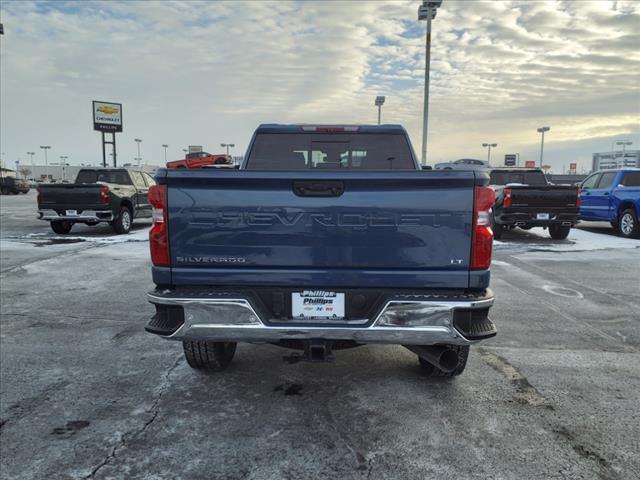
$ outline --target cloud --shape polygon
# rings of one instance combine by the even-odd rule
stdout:
[[[2,2],[0,10],[6,33],[1,39],[0,80],[0,141],[8,163],[43,144],[50,144],[54,155],[68,155],[74,164],[100,159],[99,134],[92,131],[88,104],[94,99],[123,102],[124,132],[118,136],[119,158],[130,162],[137,155],[133,138],[143,138],[143,158],[151,163],[163,163],[162,143],[170,144],[170,158],[177,158],[187,144],[201,144],[215,152],[220,142],[232,142],[243,152],[256,125],[262,122],[375,122],[374,95],[387,95],[382,120],[406,125],[417,152],[420,148],[424,71],[424,24],[416,21],[418,1],[248,2]],[[635,2],[445,1],[433,24],[429,155],[432,162],[484,154],[480,142],[498,142],[497,154],[537,149],[538,136],[534,129],[545,123],[552,126],[545,148],[551,163],[559,165],[569,155],[588,160],[598,138],[603,138],[600,149],[610,148],[609,136],[622,135],[640,143],[640,58],[638,29],[640,13]],[[554,159],[553,140],[563,143],[562,158]]]

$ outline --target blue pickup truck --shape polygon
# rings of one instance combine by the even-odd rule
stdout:
[[[160,170],[156,175],[158,185],[149,190],[154,220],[150,236],[153,281],[158,287],[147,295],[156,310],[145,330],[168,339],[182,341],[188,365],[200,369],[222,369],[232,360],[238,342],[269,343],[302,351],[301,358],[316,361],[332,360],[335,350],[366,344],[400,344],[414,352],[428,375],[446,377],[458,376],[465,368],[470,344],[496,335],[496,329],[488,314],[494,298],[489,286],[492,242],[490,211],[494,198],[487,173],[476,171],[423,171],[417,162],[406,131],[400,125],[358,126],[262,125],[255,132],[240,170]]]
[[[608,221],[622,236],[630,238],[640,238],[640,224],[638,219],[640,214],[640,169],[629,168],[617,170],[606,170],[595,173],[585,179],[581,184],[580,205],[580,219],[591,221]]]

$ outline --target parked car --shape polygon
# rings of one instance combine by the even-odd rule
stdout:
[[[581,185],[580,219],[590,221],[608,221],[622,236],[636,238],[640,237],[640,169],[629,168],[625,169],[600,171],[586,178]]]
[[[460,159],[452,162],[440,163],[435,164],[434,169],[439,170],[485,170],[490,168],[489,162],[481,160],[475,159]]]
[[[189,168],[187,169],[201,168],[207,166],[220,166],[233,167],[233,161],[230,155],[223,154],[212,154],[205,152],[194,152],[186,155],[185,159],[169,162],[167,164],[167,168]]]
[[[428,375],[447,377],[458,375],[465,369],[470,344],[495,336],[496,329],[488,314],[494,298],[489,286],[492,238],[488,215],[494,198],[487,173],[468,171],[445,172],[420,170],[406,132],[401,126],[346,126],[262,125],[256,130],[241,169],[205,169],[194,172],[161,169],[157,174],[158,185],[149,189],[154,221],[150,236],[153,281],[158,287],[147,296],[157,310],[145,330],[168,339],[181,341],[188,364],[197,369],[222,369],[231,362],[238,342],[269,343],[304,351],[304,358],[313,361],[330,361],[335,350],[366,344],[402,344],[415,353]]]
[[[496,239],[501,238],[504,231],[516,228],[530,229],[535,226],[539,226],[549,230],[550,236],[554,239],[566,239],[571,229],[579,220],[579,187],[568,185],[553,185],[549,183],[543,171],[536,168],[496,168],[491,170],[490,177],[490,185],[494,188],[496,197],[493,209],[492,222],[493,232]]]
[[[17,195],[17,194],[21,193],[25,194],[29,192],[30,188],[29,184],[26,180],[14,177],[2,176],[0,179],[0,193],[4,195],[11,194]]]
[[[50,222],[52,230],[58,234],[68,234],[75,223],[83,223],[87,225],[96,225],[102,222],[108,222],[117,234],[125,234],[129,232],[134,218],[151,216],[151,207],[148,200],[148,188],[156,184],[154,179],[144,172],[119,168],[87,168],[79,171],[74,184],[41,184],[38,188],[38,211],[39,219]]]

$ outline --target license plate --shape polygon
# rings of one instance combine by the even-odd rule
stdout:
[[[333,318],[340,319],[345,317],[344,309],[345,299],[345,294],[336,292],[313,290],[307,290],[309,291],[297,292],[292,293],[292,318],[329,319]]]
[[[66,216],[76,216],[78,215],[77,210],[66,210]]]
[[[549,220],[549,213],[538,213],[537,216],[537,220]]]

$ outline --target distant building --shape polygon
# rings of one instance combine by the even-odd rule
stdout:
[[[634,167],[640,167],[640,150],[628,150],[624,152],[620,151],[610,152],[594,153],[593,156],[592,171]]]

